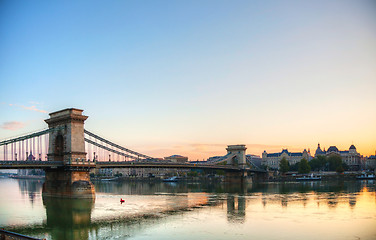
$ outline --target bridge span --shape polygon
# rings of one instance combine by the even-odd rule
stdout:
[[[84,129],[84,121],[89,117],[82,115],[83,110],[72,108],[54,112],[49,114],[50,118],[44,121],[48,124],[48,129],[7,140],[0,141],[0,145],[3,149],[4,158],[0,163],[0,169],[43,169],[46,175],[42,193],[47,196],[75,198],[94,198],[95,190],[89,175],[90,170],[96,168],[158,168],[191,169],[223,170],[226,174],[226,178],[241,182],[255,175],[265,175],[265,171],[254,168],[246,161],[245,152],[247,148],[243,145],[229,145],[225,156],[216,161],[209,164],[203,164],[160,162],[149,156],[123,147]]]
[[[240,169],[239,167],[228,165],[200,164],[182,163],[170,163],[136,162],[116,162],[106,161],[94,162],[82,160],[78,160],[76,161],[71,161],[66,163],[61,161],[0,161],[0,169],[52,169],[64,167],[67,168],[89,168],[87,169],[96,168],[162,168],[185,169],[197,169],[218,170],[222,170],[226,172],[239,172],[243,171],[259,173],[265,173],[266,171],[254,169]]]

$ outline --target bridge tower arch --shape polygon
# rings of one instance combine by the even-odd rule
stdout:
[[[49,146],[48,161],[67,161],[78,158],[83,159],[86,157],[84,135],[84,121],[89,117],[82,115],[83,110],[72,108],[54,112],[49,114],[50,118],[45,121],[50,129],[56,129],[50,132],[49,139]]]
[[[50,129],[49,144],[48,161],[62,161],[63,163],[61,167],[46,169],[46,178],[43,187],[43,195],[46,196],[76,198],[93,198],[95,195],[94,185],[90,181],[90,177],[89,173],[90,169],[90,164],[84,159],[86,158],[84,132],[84,121],[89,117],[82,115],[83,110],[72,108],[70,108],[48,114],[51,116],[45,121]]]
[[[226,147],[227,153],[227,154],[231,154],[234,156],[231,158],[231,162],[227,162],[227,164],[230,164],[238,167],[242,169],[244,169],[247,167],[246,158],[246,149],[247,149],[245,145],[228,145],[227,149]]]

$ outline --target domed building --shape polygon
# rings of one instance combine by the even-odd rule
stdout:
[[[325,151],[321,150],[320,145],[319,143],[318,146],[315,152],[315,156],[320,155],[325,155],[326,154],[325,150],[323,150]]]
[[[320,144],[318,144],[318,147],[315,153],[315,157],[319,156],[320,155],[329,156],[333,154],[337,154],[337,155],[341,156],[343,162],[347,164],[349,166],[349,170],[357,171],[362,169],[361,155],[357,151],[355,146],[353,145],[350,146],[348,151],[341,151],[335,146],[330,146],[327,151],[322,151],[320,147]]]

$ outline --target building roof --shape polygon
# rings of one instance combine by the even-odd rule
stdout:
[[[356,147],[352,144],[349,149],[352,149],[356,150]]]
[[[328,152],[339,152],[338,148],[335,146],[330,146],[327,151]]]
[[[283,150],[279,153],[271,153],[267,154],[267,157],[279,157],[284,153],[285,153],[289,156],[303,156],[303,153],[301,152],[290,152],[286,149],[281,149]]]
[[[177,157],[180,158],[185,156],[177,155],[172,155],[167,158],[175,158]]]
[[[320,147],[320,144],[318,144],[318,146],[315,152],[315,155],[325,154],[325,151],[322,151]]]

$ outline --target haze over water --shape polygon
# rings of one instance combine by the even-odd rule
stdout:
[[[1,192],[0,199],[0,226],[32,236],[50,239],[376,239],[376,198],[374,181],[322,182],[253,184],[246,187],[223,184],[194,184],[180,183],[176,184],[160,183],[96,183],[96,201],[82,200],[72,200],[41,198],[42,182],[33,180],[0,179]],[[124,198],[126,203],[120,204],[119,199]]]

